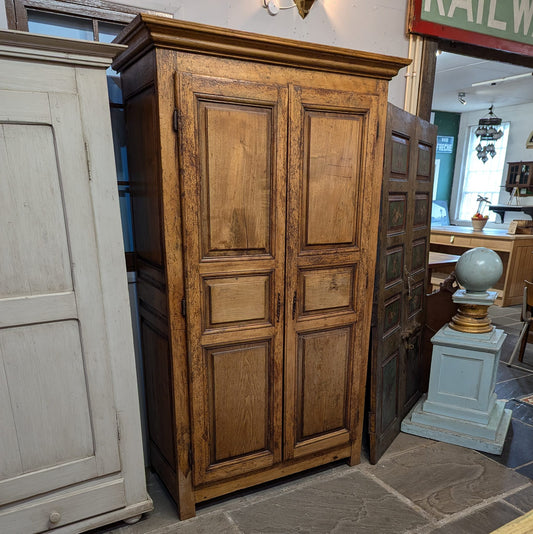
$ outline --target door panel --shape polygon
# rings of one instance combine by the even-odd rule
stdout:
[[[269,387],[268,378],[272,355],[268,342],[259,342],[207,351],[210,408],[212,441],[211,446],[211,465],[236,457],[261,451],[269,451],[269,414],[271,410],[269,406]]]
[[[0,197],[7,200],[0,213],[0,226],[6,230],[0,236],[1,259],[0,302],[0,398],[0,450],[9,452],[0,459],[0,505],[119,471],[117,431],[103,307],[87,166],[78,101],[74,95],[0,91],[0,163],[3,173],[0,183]],[[124,504],[123,488],[119,488],[115,500],[116,508]],[[27,123],[27,110],[39,108],[39,112],[31,123]],[[95,510],[94,514],[109,510],[109,504],[101,503],[101,510]]]
[[[360,315],[357,296],[360,290],[362,210],[364,200],[365,150],[371,151],[364,143],[372,144],[368,131],[377,119],[376,97],[349,92],[290,86],[289,151],[287,245],[285,364],[285,418],[284,457],[289,459],[349,444],[354,431],[357,408],[353,399],[358,394],[352,390],[359,356],[356,352],[356,325]]]
[[[177,94],[179,99],[183,177],[182,188],[186,254],[188,345],[190,357],[194,467],[194,484],[201,484],[273,465],[281,460],[282,375],[284,299],[287,89],[273,85],[186,74],[178,76]]]
[[[368,428],[370,439],[370,461],[375,464],[399,432],[401,421],[422,393],[421,372],[422,359],[420,336],[424,322],[431,197],[436,136],[436,127],[389,104],[388,109],[380,226],[371,336],[371,344]]]

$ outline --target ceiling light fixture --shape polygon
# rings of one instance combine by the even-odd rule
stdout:
[[[488,115],[480,119],[479,118],[478,127],[475,132],[475,135],[480,138],[480,142],[476,148],[477,156],[485,164],[489,155],[493,158],[496,154],[495,145],[494,143],[504,136],[503,130],[496,128],[502,124],[502,119],[496,116],[493,111],[493,106],[490,106]],[[483,146],[482,143],[486,143]]]
[[[510,76],[491,80],[473,83],[472,82],[472,87],[474,87],[486,85],[495,85],[498,83],[510,81],[523,78],[530,77],[533,75],[533,72],[529,73],[527,73]]]
[[[459,92],[458,95],[458,100],[462,105],[466,105],[467,103],[465,96],[466,98],[466,93],[464,92]]]

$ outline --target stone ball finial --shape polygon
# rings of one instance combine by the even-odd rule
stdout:
[[[457,280],[465,289],[467,293],[485,293],[488,288],[493,287],[503,274],[503,264],[499,255],[492,250],[484,247],[478,247],[469,250],[462,254],[456,265],[455,273]]]

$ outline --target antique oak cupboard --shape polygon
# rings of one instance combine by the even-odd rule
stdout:
[[[139,303],[147,392],[151,461],[178,504],[181,519],[194,515],[196,502],[342,458],[359,462],[381,183],[388,80],[407,64],[405,60],[141,15],[124,30],[117,40],[130,46],[114,63],[123,79],[138,265]]]

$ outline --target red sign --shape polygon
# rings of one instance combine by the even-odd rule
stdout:
[[[527,56],[533,56],[533,0],[410,0],[410,8],[409,32],[422,35],[437,37],[442,39],[475,45],[486,48],[501,50]]]

